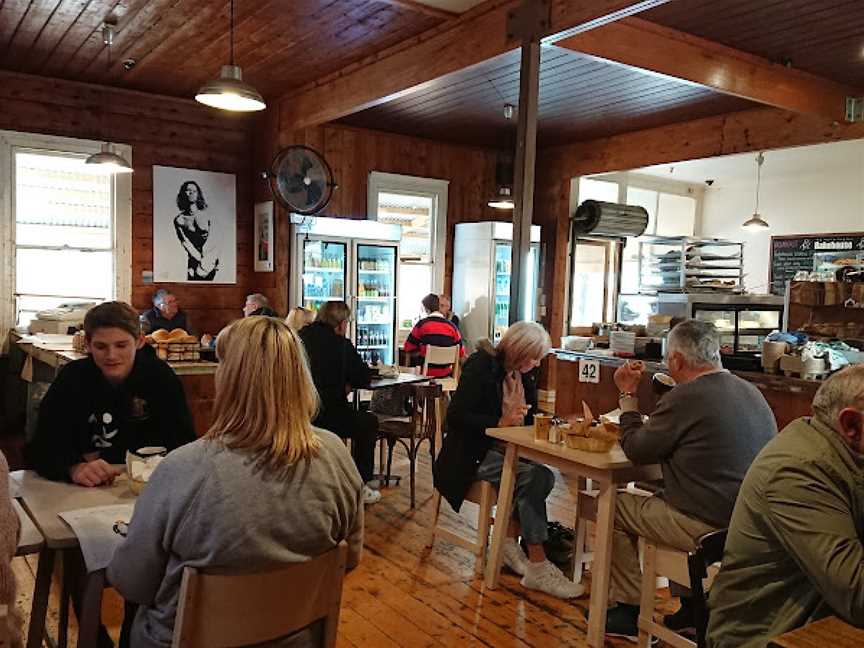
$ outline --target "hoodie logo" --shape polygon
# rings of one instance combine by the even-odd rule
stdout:
[[[91,441],[94,447],[99,448],[107,448],[112,447],[111,439],[115,437],[119,430],[115,425],[112,430],[113,417],[110,412],[105,412],[97,419],[96,414],[91,414],[88,420],[95,432],[91,435]]]

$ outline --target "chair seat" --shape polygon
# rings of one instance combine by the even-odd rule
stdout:
[[[414,429],[414,424],[409,417],[392,417],[379,422],[379,433],[383,436],[390,438],[410,438]]]

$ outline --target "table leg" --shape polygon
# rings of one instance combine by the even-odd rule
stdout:
[[[59,604],[59,614],[57,644],[57,648],[66,648],[68,643],[69,609],[69,588],[71,575],[70,572],[70,563],[67,550],[59,553],[59,557],[61,566],[61,586]]]
[[[516,467],[518,460],[518,447],[514,444],[508,442],[505,454],[493,528],[493,538],[486,573],[486,588],[495,589],[498,583],[503,559],[502,551],[511,516],[515,482]]]
[[[603,482],[600,486],[598,501],[594,555],[592,566],[592,583],[589,610],[587,644],[593,648],[602,648],[604,643],[610,576],[613,530],[617,489],[615,483]]]
[[[81,611],[79,622],[78,648],[90,648],[97,645],[101,614],[102,595],[106,582],[105,569],[86,574],[84,591],[81,603]]]
[[[43,636],[45,635],[45,624],[55,556],[55,550],[44,547],[39,554],[37,572],[31,609],[27,643],[27,648],[41,648]]]

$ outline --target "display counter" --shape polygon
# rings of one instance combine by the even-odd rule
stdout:
[[[625,360],[600,351],[576,352],[553,348],[556,363],[555,414],[562,417],[582,412],[581,402],[585,401],[596,414],[615,410],[618,406],[618,390],[613,381],[613,373]],[[799,417],[812,415],[811,405],[813,397],[821,382],[755,372],[733,371],[732,373],[753,384],[761,391],[777,420],[778,430]],[[658,397],[652,389],[650,377],[656,372],[666,372],[665,366],[659,362],[644,361],[646,378],[641,382],[638,393],[641,411],[649,414],[656,405]],[[582,359],[596,360],[600,364],[599,383],[580,382],[580,363]]]
[[[41,344],[29,342],[18,333],[11,333],[9,346],[10,368],[26,383],[26,432],[28,439],[33,431],[36,411],[41,400],[60,368],[67,363],[87,356],[70,350],[71,340],[67,344],[61,341]],[[169,362],[168,364],[180,378],[192,416],[197,435],[201,436],[209,429],[215,397],[215,374],[218,362],[199,361],[197,362]]]

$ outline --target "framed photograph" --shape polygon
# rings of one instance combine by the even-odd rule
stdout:
[[[231,174],[162,166],[153,166],[153,282],[176,282],[226,284],[236,284],[236,177]]]
[[[273,200],[254,204],[254,271],[259,272],[274,272],[274,205]]]

